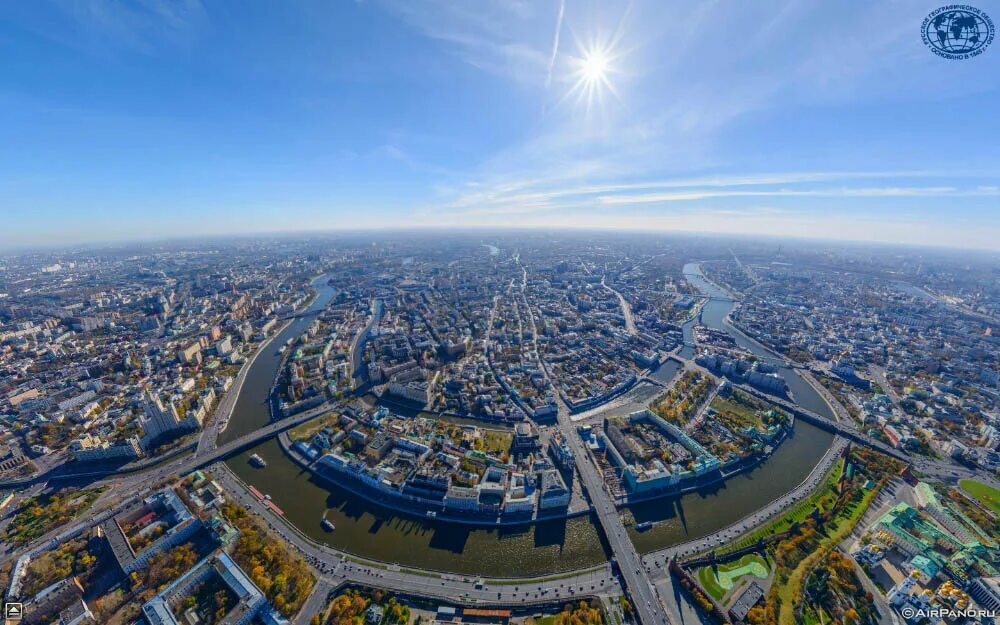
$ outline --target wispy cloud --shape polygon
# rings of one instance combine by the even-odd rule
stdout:
[[[794,106],[872,97],[884,91],[884,83],[909,80],[925,95],[923,79],[897,72],[887,79],[882,69],[912,47],[899,44],[910,33],[897,15],[892,28],[840,19],[844,8],[796,0],[781,0],[753,6],[709,1],[698,3],[629,3],[623,20],[621,5],[583,1],[568,10],[563,1],[556,4],[555,31],[548,30],[548,52],[541,61],[542,39],[537,29],[524,26],[524,16],[533,13],[521,4],[493,0],[477,15],[447,9],[428,20],[420,3],[401,10],[424,16],[421,28],[435,37],[454,43],[467,60],[488,69],[513,72],[515,80],[539,83],[543,86],[564,86],[560,34],[564,30],[583,42],[603,35],[627,50],[616,77],[623,103],[593,117],[569,104],[547,109],[528,138],[509,144],[446,184],[437,183],[439,209],[484,214],[552,212],[554,207],[634,205],[737,198],[894,198],[984,195],[988,192],[923,184],[900,184],[895,178],[918,178],[926,172],[815,172],[762,175],[698,176],[699,170],[749,168],[718,148],[718,136],[750,114],[764,114]],[[879,185],[853,184],[824,189],[802,185],[832,181],[857,182],[865,179],[886,181]],[[887,19],[899,9],[882,5],[871,9]],[[512,49],[531,50],[512,63]],[[808,30],[810,37],[788,37],[795,30]],[[692,33],[711,33],[712,45]],[[666,39],[679,22],[688,27]],[[557,97],[540,88],[538,98]],[[746,191],[739,187],[781,187]]]
[[[471,186],[445,205],[450,210],[466,209],[480,213],[499,206],[508,211],[510,206],[523,205],[528,213],[532,207],[537,210],[550,210],[558,200],[575,199],[574,206],[585,202],[590,205],[645,204],[686,201],[730,197],[910,197],[940,195],[993,195],[988,188],[979,187],[962,191],[950,186],[919,187],[909,186],[891,186],[871,187],[847,186],[833,189],[795,188],[802,185],[822,182],[903,179],[943,177],[941,173],[918,171],[886,171],[882,172],[798,172],[734,175],[722,175],[593,184],[560,184],[544,178],[488,185],[479,184]],[[777,185],[781,188],[760,190],[755,187]],[[669,189],[684,189],[680,191],[663,191]]]
[[[562,29],[565,10],[565,0],[559,0],[558,14],[557,15],[552,47],[548,66],[548,70],[545,83],[546,87],[551,86],[552,75],[559,49],[560,35]]]
[[[612,195],[604,195],[597,198],[598,202],[605,205],[640,204],[655,204],[671,202],[693,201],[720,198],[749,197],[824,197],[861,198],[954,197],[969,197],[998,196],[1000,192],[985,190],[980,188],[966,189],[945,186],[933,187],[891,187],[880,187],[813,189],[734,190],[725,191],[719,190],[696,189],[685,191],[662,193]]]
[[[546,51],[547,36],[543,30],[534,4],[512,0],[484,0],[471,5],[440,0],[381,0],[382,6],[424,35],[451,45],[453,52],[470,65],[519,83],[539,85],[544,83],[549,64],[549,57]]]

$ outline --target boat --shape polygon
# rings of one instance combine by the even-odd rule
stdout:
[[[257,454],[252,454],[249,459],[250,464],[254,466],[259,468],[263,468],[267,466],[266,461]]]
[[[266,494],[265,493],[264,498],[266,501],[271,501],[272,497],[268,494]]]
[[[437,517],[437,512],[435,511],[427,511],[426,514],[427,517],[432,519]]]
[[[282,354],[286,351],[287,347],[286,345],[282,345],[279,349],[277,353]]]
[[[637,524],[637,531],[646,531],[650,529],[654,526],[654,522],[647,521]]]
[[[324,517],[321,521],[321,527],[326,531],[330,532],[336,530],[335,525],[331,521]]]

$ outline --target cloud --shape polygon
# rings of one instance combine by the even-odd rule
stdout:
[[[553,39],[552,49],[549,60],[547,74],[545,84],[548,88],[551,84],[552,74],[555,64],[559,48],[560,34],[563,26],[563,22],[565,11],[565,0],[559,0],[558,12]]]
[[[908,187],[894,186],[872,187],[845,187],[833,189],[808,189],[782,188],[762,190],[748,188],[779,185],[787,186],[836,181],[853,181],[883,179],[940,177],[944,174],[922,171],[832,172],[797,172],[702,176],[595,184],[562,184],[549,178],[528,179],[491,185],[476,183],[445,204],[447,209],[467,209],[482,213],[493,207],[525,206],[524,212],[530,212],[530,207],[540,210],[549,210],[554,200],[577,199],[576,206],[586,199],[590,205],[641,204],[675,202],[728,197],[852,197],[907,197],[958,194],[958,190],[952,187]],[[967,195],[992,195],[988,189],[979,187],[961,192]],[[666,189],[685,189],[665,193]],[[567,172],[574,179],[572,172]]]
[[[808,189],[738,190],[723,191],[719,190],[694,189],[688,191],[642,194],[606,195],[598,197],[597,202],[606,205],[639,204],[655,204],[669,202],[693,201],[717,198],[748,197],[816,197],[867,198],[953,197],[998,196],[1000,192],[977,189],[960,190],[954,187],[866,187],[860,188]]]
[[[449,45],[449,50],[469,65],[523,84],[541,85],[545,80],[549,59],[545,49],[545,35],[533,3],[510,0],[483,0],[470,5],[442,0],[382,0],[381,6],[422,34]]]

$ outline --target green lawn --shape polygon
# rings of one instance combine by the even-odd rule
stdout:
[[[789,529],[794,523],[803,521],[816,507],[823,500],[832,501],[836,496],[835,487],[843,466],[843,459],[838,459],[832,466],[818,488],[807,498],[801,501],[782,515],[769,523],[755,530],[751,530],[743,535],[717,550],[718,554],[733,551],[751,545],[761,538],[766,538],[772,535]]]
[[[733,586],[737,580],[747,575],[752,575],[761,579],[766,579],[771,569],[763,558],[757,554],[748,554],[735,561],[718,565],[714,571],[712,566],[702,567],[698,572],[698,578],[705,590],[719,602]]]
[[[484,442],[484,451],[491,455],[500,456],[510,450],[513,438],[513,434],[505,431],[488,429],[483,429]]]
[[[23,501],[8,526],[5,540],[15,543],[28,542],[43,535],[58,526],[67,524],[91,507],[106,487],[80,489],[66,488],[56,493],[36,495]]]
[[[848,503],[824,530],[826,534],[814,552],[799,562],[788,578],[785,584],[777,588],[779,614],[778,625],[795,625],[794,616],[794,608],[797,600],[801,598],[806,575],[812,571],[819,560],[826,556],[828,551],[844,540],[853,529],[880,489],[882,485],[865,492],[860,501]]]
[[[312,437],[325,427],[329,425],[334,425],[338,423],[340,415],[336,413],[329,413],[306,422],[294,428],[289,431],[289,436],[294,440],[312,439]]]
[[[994,513],[1000,515],[1000,490],[978,481],[970,479],[964,479],[959,482],[962,489],[988,508]]]

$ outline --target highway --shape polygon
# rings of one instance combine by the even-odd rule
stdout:
[[[617,563],[641,625],[666,625],[670,623],[641,559],[629,537],[614,502],[605,487],[604,479],[593,462],[589,451],[576,431],[567,404],[557,395],[558,406],[557,419],[558,425],[572,448],[578,473]],[[551,385],[552,383],[546,364],[539,356],[537,346],[537,329],[534,313],[526,297],[527,274],[525,266],[518,261],[522,269],[521,298],[530,320],[534,339],[534,350],[541,370]]]
[[[310,600],[310,606],[321,603],[321,595],[346,583],[379,587],[397,592],[467,604],[499,605],[556,604],[581,596],[612,596],[621,589],[609,566],[530,580],[482,580],[474,577],[427,571],[416,571],[357,557],[313,541],[260,502],[234,474],[220,461],[333,409],[330,402],[265,426],[218,447],[216,437],[233,410],[250,367],[243,367],[234,385],[219,404],[216,421],[200,435],[195,453],[144,470],[111,477],[112,491],[106,498],[108,505],[94,508],[79,520],[59,528],[24,546],[0,546],[0,563],[27,553],[38,553],[79,534],[117,513],[137,497],[144,497],[169,480],[199,468],[206,469],[238,503],[259,516],[293,548],[303,554],[320,575],[319,589]],[[708,549],[735,538],[775,516],[816,487],[823,474],[845,441],[838,437],[833,449],[797,488],[736,523],[713,535],[641,557],[637,552],[588,449],[576,431],[566,404],[559,399],[557,422],[574,452],[577,471],[619,568],[620,575],[642,625],[667,625],[672,622],[653,583],[669,577],[665,565],[668,557],[686,555]],[[908,462],[927,474],[950,478],[973,475],[972,471],[939,461],[914,459],[856,430],[849,420],[835,421],[767,395],[796,414],[808,416],[808,420],[845,437]],[[526,298],[527,273],[522,264],[521,298],[537,342],[535,315]],[[367,329],[356,335],[351,355],[356,358]],[[550,375],[534,344],[534,354],[547,379]],[[372,300],[373,321],[380,314],[380,302]],[[760,393],[753,388],[744,387],[749,393]]]
[[[631,335],[636,335],[638,332],[637,328],[635,324],[631,306],[621,293],[606,283],[603,277],[601,284],[607,289],[616,295],[619,301],[624,317],[626,331]]]
[[[575,456],[577,468],[619,568],[640,621],[644,625],[667,625],[669,621],[656,592],[651,583],[645,567],[626,530],[616,507],[604,485],[604,481],[581,438],[575,431],[566,406],[561,404],[558,416],[559,425],[567,436]]]
[[[654,570],[654,577],[659,578],[667,576],[666,564],[672,556],[681,559],[713,549],[717,549],[728,542],[734,540],[779,516],[792,506],[810,495],[821,483],[827,471],[843,453],[848,441],[841,437],[836,437],[833,443],[821,460],[798,486],[736,522],[707,536],[648,553],[643,558],[647,566]]]
[[[218,464],[207,470],[236,501],[267,522],[270,528],[305,557],[331,587],[335,588],[346,582],[387,589],[397,592],[442,599],[459,603],[500,606],[560,603],[572,598],[616,594],[621,590],[608,564],[569,574],[553,574],[552,579],[540,578],[520,581],[513,579],[491,579],[468,575],[429,571],[418,572],[390,563],[382,563],[347,554],[312,540],[260,502],[224,464]]]
[[[755,388],[744,385],[737,385],[743,390],[751,394],[759,396],[779,405],[796,415],[822,428],[845,437],[856,443],[870,448],[909,464],[921,472],[931,477],[950,480],[966,477],[976,477],[992,484],[996,482],[982,471],[978,472],[962,466],[947,462],[914,456],[871,437],[857,429],[849,419],[834,421],[791,402],[763,393]],[[837,409],[844,410],[842,406],[834,399],[825,394],[828,402]]]

